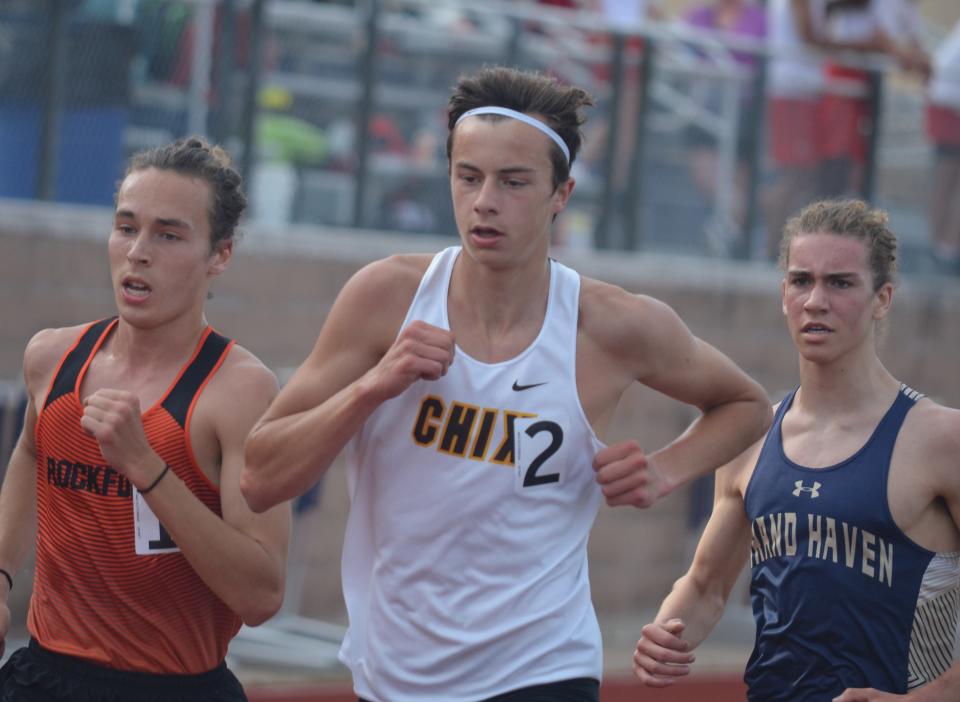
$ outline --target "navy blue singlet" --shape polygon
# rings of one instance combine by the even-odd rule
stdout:
[[[931,615],[945,630],[935,637],[914,634],[915,646],[910,638],[930,593],[920,591],[932,560],[957,554],[936,554],[915,544],[895,525],[888,506],[887,485],[892,451],[905,416],[921,396],[904,386],[866,444],[850,458],[827,468],[808,469],[791,462],[783,452],[781,424],[792,403],[796,391],[787,396],[778,409],[745,494],[745,507],[752,524],[751,567],[751,600],[757,628],[756,642],[745,673],[750,702],[772,701],[811,702],[829,701],[848,687],[871,687],[900,694],[937,676],[950,661],[957,621],[957,588],[952,584],[943,597],[933,597],[934,603],[952,610]],[[926,660],[931,654],[945,659],[932,665]]]

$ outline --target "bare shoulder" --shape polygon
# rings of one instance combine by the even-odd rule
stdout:
[[[654,330],[660,331],[666,326],[682,324],[673,309],[661,301],[647,295],[630,293],[621,287],[586,277],[581,277],[580,322],[581,331],[589,338],[603,348],[615,351],[622,348],[625,343],[635,344],[656,336]]]
[[[940,467],[960,477],[960,419],[960,410],[941,405],[925,397],[908,414],[899,438],[905,441],[914,463],[918,461],[925,465]]]
[[[277,376],[255,355],[239,344],[234,344],[220,368],[211,380],[207,393],[216,401],[237,405],[236,397],[244,398],[244,404],[261,406],[261,410],[277,393]]]
[[[348,293],[362,302],[369,303],[376,308],[388,307],[394,302],[400,300],[409,303],[416,291],[425,272],[433,257],[428,254],[398,254],[376,261],[361,268],[351,279],[344,288],[344,293]]]
[[[64,355],[76,342],[86,325],[78,325],[68,327],[50,328],[39,331],[31,338],[25,348],[23,366],[25,383],[30,392],[36,397],[37,393],[44,392],[52,378],[60,361]]]
[[[398,333],[422,278],[432,259],[431,255],[406,255],[391,256],[367,265],[354,274],[341,290],[321,331],[315,350],[325,362],[348,347],[355,353],[366,358],[366,363],[374,362],[392,344]]]

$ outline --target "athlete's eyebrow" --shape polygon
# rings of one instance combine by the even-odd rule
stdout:
[[[155,221],[160,227],[181,229],[188,231],[192,231],[191,225],[186,221],[176,218],[170,218],[158,217]],[[126,209],[120,209],[115,212],[115,220],[124,219],[137,220],[136,214],[132,210]]]
[[[174,218],[157,218],[156,222],[162,226],[167,227],[181,228],[189,230],[191,227],[188,223],[182,220]]]
[[[855,271],[838,271],[836,272],[823,273],[821,277],[832,280],[843,279],[854,279],[858,277],[858,273]],[[818,277],[812,271],[802,268],[789,268],[787,272],[787,276],[805,276]]]
[[[528,166],[515,165],[497,169],[498,174],[531,173],[535,172],[538,169]],[[482,169],[468,162],[460,161],[455,164],[455,167],[475,171],[481,173]]]

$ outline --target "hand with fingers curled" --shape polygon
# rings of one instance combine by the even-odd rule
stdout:
[[[386,400],[397,396],[415,382],[421,379],[436,380],[445,375],[453,361],[455,348],[454,335],[449,331],[416,319],[403,329],[387,352],[376,366],[369,371],[368,378],[382,399]]]
[[[637,644],[633,659],[633,670],[637,678],[647,686],[659,688],[670,686],[680,677],[688,675],[696,656],[690,651],[689,643],[681,637],[685,626],[681,619],[671,619],[665,622],[652,622],[643,627],[641,637]]]
[[[631,505],[640,508],[650,507],[661,497],[668,492],[663,475],[650,456],[646,455],[635,440],[628,440],[606,447],[597,453],[593,462],[596,478],[608,505],[615,506]]]
[[[93,393],[84,400],[84,411],[81,420],[81,427],[97,440],[104,458],[108,464],[121,473],[139,490],[150,484],[165,467],[163,460],[156,454],[146,438],[142,422],[139,399],[136,394],[121,390],[104,388]]]

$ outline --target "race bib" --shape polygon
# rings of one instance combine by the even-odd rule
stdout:
[[[144,498],[137,489],[133,486],[133,510],[135,537],[135,549],[137,555],[152,555],[179,552],[180,550],[165,529]]]
[[[561,425],[553,421],[536,417],[519,417],[514,420],[514,436],[515,458],[517,469],[515,489],[520,493],[528,493],[530,490],[562,485],[565,477],[566,452],[562,450],[564,437]]]

